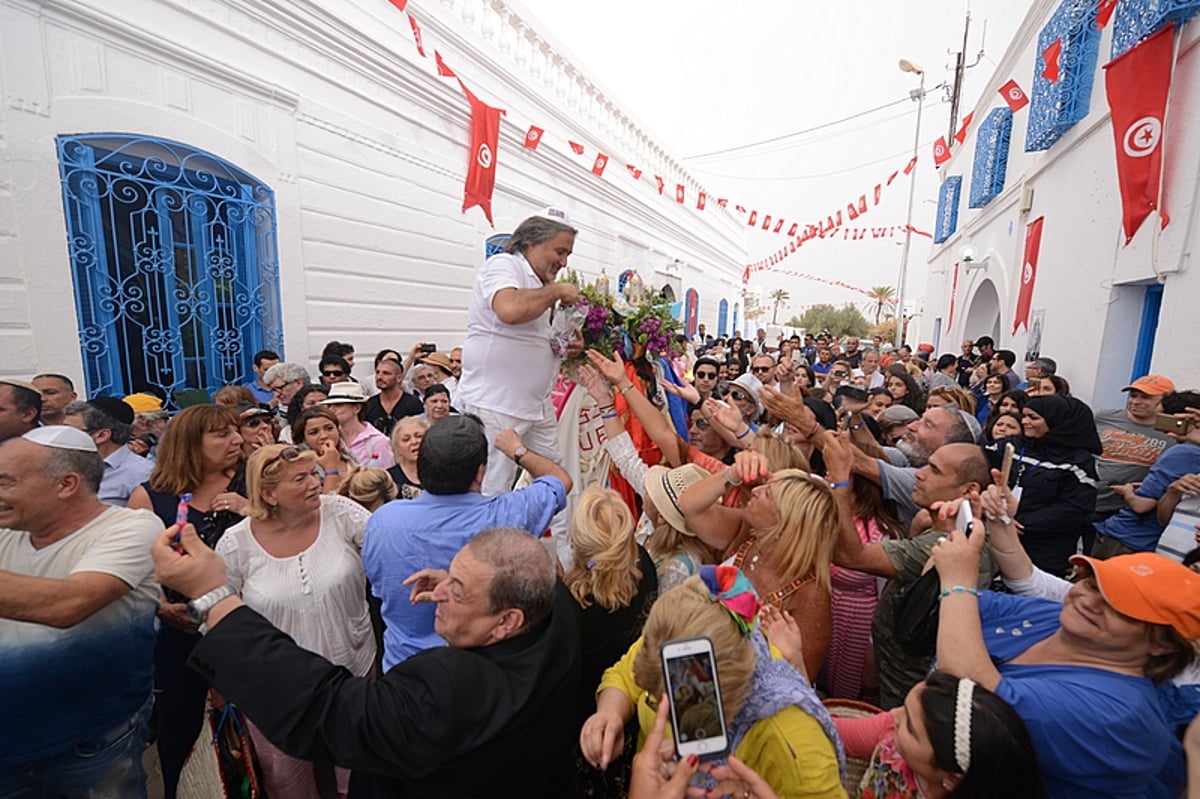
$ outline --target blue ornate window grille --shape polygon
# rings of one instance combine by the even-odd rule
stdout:
[[[1111,58],[1117,58],[1169,23],[1174,22],[1181,26],[1200,12],[1200,0],[1122,0],[1116,8],[1111,48]]]
[[[958,216],[961,193],[962,175],[954,175],[946,178],[940,186],[937,213],[937,218],[933,240],[935,244],[945,243],[957,230]]]
[[[255,351],[267,348],[283,354],[274,197],[272,189],[226,161],[176,142],[122,134],[58,136],[57,145],[85,375],[89,394],[118,394],[157,388],[170,398],[176,390],[201,388],[209,391],[247,379]]]
[[[1038,37],[1025,148],[1027,152],[1048,150],[1068,130],[1088,115],[1101,33],[1095,26],[1098,4],[1093,0],[1063,0]],[[1044,76],[1044,52],[1059,38],[1062,43],[1059,59],[1059,79],[1053,83]]]
[[[980,126],[977,133],[969,201],[969,208],[981,208],[1001,193],[1005,185],[1013,116],[1009,107],[999,107],[992,110]]]
[[[719,303],[718,310],[718,320],[717,327],[719,336],[724,337],[728,335],[728,327],[727,329],[729,304],[727,299],[722,298]]]

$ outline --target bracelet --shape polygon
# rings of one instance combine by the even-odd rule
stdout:
[[[325,472],[325,476],[327,477],[331,475],[338,475],[341,473],[337,470],[326,470]]]
[[[981,594],[978,589],[971,587],[965,587],[960,585],[956,585],[948,589],[942,590],[940,597],[944,599],[954,594],[968,594],[978,598]]]
[[[838,481],[836,482],[831,482],[829,486],[833,489],[848,488],[852,485],[850,481]]]
[[[634,388],[634,383],[630,382],[623,388],[618,387],[618,392],[624,395],[630,390]]]
[[[606,420],[619,418],[619,414],[614,411],[614,412],[605,413],[601,415],[602,420]]]
[[[737,478],[736,480],[730,477],[730,470],[734,467],[727,467],[724,473],[725,482],[735,487],[743,485],[744,479],[736,471],[734,472]]]
[[[736,440],[742,440],[752,432],[752,428],[747,424],[746,430],[742,433],[736,436]]]

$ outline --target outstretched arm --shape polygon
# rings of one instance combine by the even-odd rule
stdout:
[[[587,350],[588,361],[621,395],[648,435],[660,449],[672,467],[683,465],[678,460],[678,435],[663,415],[633,383],[626,374],[624,363],[618,353],[611,360],[595,350]]]

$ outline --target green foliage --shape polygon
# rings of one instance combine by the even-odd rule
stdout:
[[[788,324],[793,327],[801,327],[814,334],[826,331],[835,336],[866,336],[871,326],[859,309],[850,304],[837,307],[827,304],[811,306],[800,318],[793,316]]]

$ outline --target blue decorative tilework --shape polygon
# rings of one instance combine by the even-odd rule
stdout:
[[[1113,26],[1111,57],[1114,59],[1131,49],[1140,42],[1171,22],[1183,25],[1200,11],[1200,0],[1121,0],[1117,6]]]
[[[1006,107],[993,108],[978,129],[969,200],[969,208],[982,208],[1002,191],[1005,184],[1013,116],[1012,111]]]
[[[958,216],[962,183],[962,175],[949,176],[943,181],[939,190],[939,196],[935,230],[933,240],[935,244],[943,243],[951,237],[957,230]]]
[[[1087,116],[1096,68],[1101,31],[1095,27],[1097,7],[1095,0],[1064,0],[1039,34],[1034,67],[1030,109],[1025,146],[1027,152],[1048,150],[1069,129]],[[1062,40],[1059,81],[1053,83],[1043,75],[1045,65],[1042,54],[1058,39]]]

